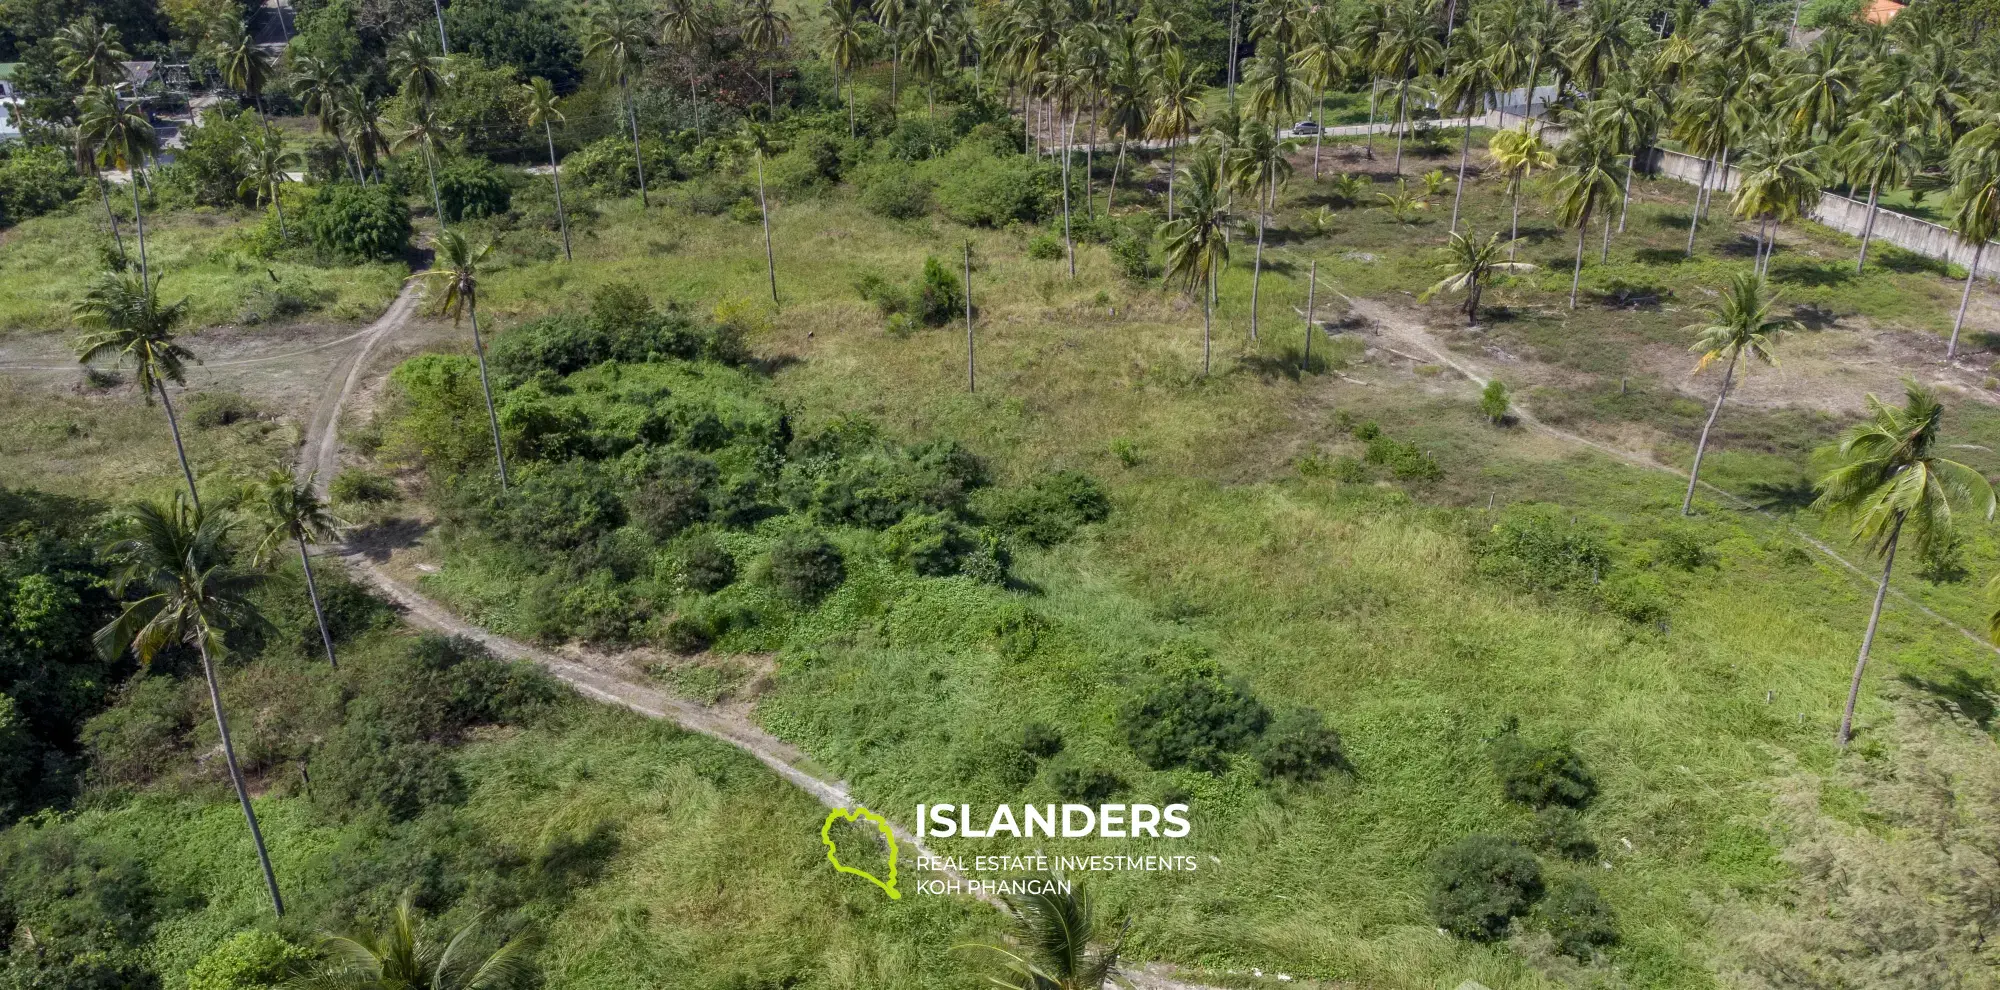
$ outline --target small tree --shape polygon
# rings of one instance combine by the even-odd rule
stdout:
[[[1439,292],[1466,292],[1465,312],[1469,324],[1476,322],[1478,305],[1484,288],[1495,273],[1525,272],[1537,268],[1533,264],[1501,260],[1503,249],[1512,250],[1512,242],[1502,245],[1496,232],[1481,243],[1471,229],[1452,233],[1447,250],[1449,258],[1445,265],[1450,274],[1421,293],[1420,301],[1426,301]]]
[[[1753,273],[1738,273],[1710,323],[1687,327],[1699,335],[1691,349],[1701,355],[1695,371],[1697,375],[1717,360],[1726,359],[1724,378],[1698,441],[1681,514],[1689,515],[1707,440],[1731,386],[1738,360],[1747,355],[1755,362],[1776,366],[1777,362],[1772,351],[1777,340],[1796,325],[1793,321],[1776,319],[1771,316],[1776,297],[1769,292],[1764,277]]]
[[[330,541],[337,538],[343,525],[331,512],[316,490],[311,476],[301,482],[284,469],[274,469],[249,493],[261,533],[257,543],[255,561],[260,566],[268,563],[280,547],[289,541],[296,547],[306,582],[309,596],[330,668],[338,669],[334,646],[317,590],[308,548],[309,543]]]
[[[1481,412],[1492,424],[1499,425],[1504,422],[1510,408],[1510,401],[1507,388],[1499,379],[1493,379],[1486,385],[1481,394],[1479,406]]]

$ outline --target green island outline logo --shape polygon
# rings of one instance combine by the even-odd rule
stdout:
[[[850,809],[835,808],[828,812],[821,829],[820,835],[829,863],[840,873],[851,874],[865,879],[882,889],[891,900],[899,900],[902,894],[896,889],[898,848],[893,831],[884,817],[858,805]],[[837,820],[856,822],[865,819],[875,825],[887,844],[888,877],[886,882],[867,871],[845,865],[838,858],[835,843],[831,836],[831,830]]]

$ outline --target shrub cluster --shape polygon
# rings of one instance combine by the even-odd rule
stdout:
[[[898,316],[930,326],[941,326],[964,314],[964,300],[962,282],[957,274],[935,256],[929,256],[920,275],[906,286],[894,284],[872,273],[865,273],[856,280],[855,287],[863,299],[873,302],[895,328],[898,324]]]
[[[437,192],[445,220],[455,223],[465,219],[495,216],[508,212],[511,198],[511,189],[506,179],[495,165],[486,159],[470,155],[458,157],[437,170]]]
[[[383,183],[361,185],[345,182],[336,182],[318,187],[302,207],[298,224],[312,245],[326,254],[361,261],[390,261],[401,257],[407,248],[412,231],[408,209],[396,191]]]
[[[1082,526],[1102,521],[1110,516],[1110,500],[1102,485],[1089,475],[1074,471],[1057,471],[1038,477],[1024,487],[993,489],[981,504],[981,510],[994,525],[1014,538],[1039,546],[1051,546],[1071,538]]]
[[[1180,673],[1163,679],[1131,700],[1120,714],[1120,726],[1128,744],[1146,765],[1158,770],[1184,766],[1217,772],[1226,764],[1226,754],[1246,748],[1262,734],[1270,720],[1269,710],[1245,686],[1228,680],[1207,669]]]

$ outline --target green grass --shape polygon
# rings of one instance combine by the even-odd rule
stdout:
[[[279,320],[315,317],[343,321],[372,320],[398,291],[406,270],[393,264],[340,265],[258,258],[250,250],[246,241],[263,219],[260,214],[193,209],[147,216],[147,248],[153,274],[164,277],[160,291],[168,302],[184,297],[190,301],[189,328],[228,323],[251,323],[271,319],[274,293],[294,296],[304,307]],[[0,236],[0,331],[53,331],[73,328],[69,309],[81,296],[89,277],[104,267],[107,251],[115,253],[104,214],[80,203],[70,212],[28,220]],[[137,236],[127,215],[120,224],[132,262],[137,263]]]

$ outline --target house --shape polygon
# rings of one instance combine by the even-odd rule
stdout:
[[[1906,4],[1893,0],[1867,0],[1859,15],[1862,20],[1873,25],[1885,25],[1894,19],[1904,8]]]

